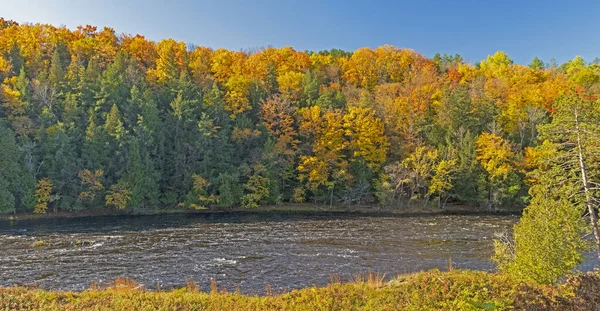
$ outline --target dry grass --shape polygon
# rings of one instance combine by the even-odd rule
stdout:
[[[358,284],[365,284],[371,287],[378,288],[383,286],[384,284],[385,274],[382,274],[371,271],[367,272],[369,273],[363,274],[356,274],[353,280],[353,283]]]
[[[210,280],[210,292],[213,293],[218,293],[218,289],[216,279],[212,278]]]
[[[114,280],[113,287],[114,291],[127,292],[134,292],[138,291],[143,290],[143,285],[139,284],[138,284],[133,280],[128,278],[118,277]]]
[[[185,289],[190,292],[200,292],[200,288],[197,282],[190,280],[185,280],[185,285],[186,283]]]

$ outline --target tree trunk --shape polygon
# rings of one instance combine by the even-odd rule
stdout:
[[[598,258],[600,258],[600,232],[598,227],[598,223],[594,206],[593,205],[588,182],[587,178],[585,165],[583,157],[583,149],[581,145],[580,130],[578,122],[578,117],[577,110],[575,110],[575,120],[577,139],[577,148],[579,164],[581,172],[581,177],[584,189],[586,207],[587,207],[591,223],[592,229],[593,234],[596,242],[596,246]]]
[[[442,210],[446,211],[445,210],[446,208],[447,199],[448,201],[449,197],[446,197],[444,200],[443,204],[442,205]]]
[[[332,186],[330,193],[330,208],[332,208],[333,202],[333,195],[334,187]]]

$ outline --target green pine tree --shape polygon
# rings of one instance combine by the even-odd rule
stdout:
[[[121,120],[121,117],[119,109],[116,104],[113,104],[110,111],[107,116],[106,121],[104,126],[107,133],[113,137],[118,140],[122,138],[125,133],[125,129]]]

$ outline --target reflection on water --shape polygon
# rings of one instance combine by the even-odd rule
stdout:
[[[37,285],[45,289],[78,290],[88,288],[91,281],[106,282],[118,276],[130,277],[151,289],[181,286],[188,280],[196,281],[206,290],[211,278],[217,279],[218,288],[239,289],[244,293],[262,293],[266,282],[278,291],[312,285],[324,285],[335,274],[345,281],[358,273],[373,271],[391,275],[437,267],[445,270],[451,257],[454,267],[489,270],[495,266],[489,259],[493,250],[492,241],[495,232],[508,230],[517,220],[517,216],[459,216],[371,217],[354,215],[229,214],[199,214],[195,215],[179,215],[107,217],[9,222],[0,222],[0,287],[14,284]],[[582,268],[589,269],[597,263],[590,261]],[[32,243],[44,240],[44,245],[35,247]]]

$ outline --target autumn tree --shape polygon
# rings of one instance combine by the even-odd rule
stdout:
[[[434,172],[428,188],[427,197],[434,195],[437,197],[438,203],[438,208],[444,209],[447,199],[449,198],[448,193],[454,186],[453,182],[454,176],[456,170],[457,162],[453,159],[448,160],[442,160],[438,162],[434,169]]]
[[[481,164],[487,173],[486,183],[487,185],[487,196],[489,207],[495,207],[502,203],[505,198],[513,197],[520,189],[520,184],[515,165],[516,157],[509,142],[496,134],[488,133],[482,133],[477,139],[477,159]]]
[[[386,160],[386,154],[388,142],[384,132],[384,127],[382,121],[376,117],[374,112],[367,108],[350,107],[347,112],[343,117],[343,125],[345,133],[349,140],[348,148],[352,153],[353,159],[362,159],[369,168],[377,170]]]
[[[506,53],[497,52],[478,63],[469,64],[459,55],[436,54],[431,60],[412,50],[387,46],[346,51],[335,49],[316,52],[302,52],[289,47],[237,51],[200,47],[171,39],[154,42],[141,35],[117,34],[113,28],[84,25],[71,29],[44,24],[20,24],[0,19],[0,197],[0,213],[32,210],[35,204],[35,180],[52,180],[52,194],[61,200],[45,204],[54,209],[70,210],[105,205],[121,208],[244,206],[285,202],[374,203],[374,197],[383,206],[436,199],[441,208],[448,199],[461,204],[522,207],[528,196],[524,190],[537,166],[529,163],[534,152],[572,176],[583,176],[582,167],[587,181],[578,183],[584,193],[587,186],[592,213],[596,195],[595,123],[598,119],[595,105],[600,93],[600,63],[577,57],[563,64],[545,63],[535,58],[528,67],[514,63]],[[575,147],[579,132],[583,165],[576,166]],[[572,104],[562,104],[564,94],[578,93]],[[556,153],[540,155],[547,146],[554,146]],[[580,130],[572,126],[577,118]],[[559,165],[559,159],[571,159]]]
[[[208,180],[197,174],[192,175],[193,184],[192,189],[188,195],[187,202],[192,208],[197,209],[206,209],[210,205],[219,203],[219,199],[215,194],[210,194],[209,189],[212,185]]]
[[[79,171],[78,176],[81,182],[83,190],[79,194],[79,199],[83,201],[94,201],[99,195],[104,188],[101,180],[104,173],[102,169],[98,169],[93,172],[87,169]]]
[[[301,156],[298,168],[300,180],[306,183],[307,187],[314,192],[318,191],[320,187],[326,187],[329,191],[329,197],[330,205],[332,205],[334,192],[335,187],[350,179],[348,167],[348,162],[343,152],[347,147],[347,142],[344,137],[343,118],[340,112],[332,111],[326,111],[322,113],[319,106],[307,107],[300,112],[302,119],[300,129],[304,135],[313,136],[314,141],[311,155]]]
[[[111,186],[106,195],[105,200],[106,206],[112,206],[118,209],[123,209],[127,208],[131,199],[132,193],[128,185],[123,183],[119,183]]]
[[[424,198],[428,200],[430,192],[428,190],[430,182],[439,161],[439,152],[432,148],[425,146],[419,146],[406,158],[402,162],[397,164],[398,165],[407,170],[407,176],[402,182],[408,181],[409,188],[408,197],[412,200]]]
[[[48,208],[48,204],[54,202],[56,199],[56,197],[52,195],[53,185],[49,179],[45,178],[41,179],[37,182],[35,195],[36,199],[36,204],[34,208],[34,213],[39,214],[45,214]]]
[[[277,96],[273,96],[262,102],[260,116],[261,119],[273,141],[272,143],[266,142],[264,150],[265,156],[270,163],[268,165],[269,170],[274,171],[277,179],[279,180],[277,191],[285,190],[295,178],[295,167],[299,150],[298,146],[299,142],[298,132],[296,122],[294,118],[295,110],[291,103],[288,99]]]

